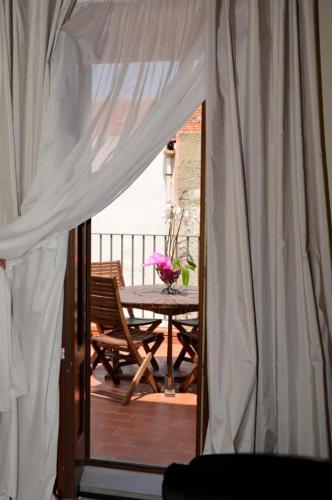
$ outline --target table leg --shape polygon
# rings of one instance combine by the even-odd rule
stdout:
[[[173,368],[172,345],[172,316],[170,313],[168,316],[168,320],[167,343],[167,375],[165,378],[165,387],[164,392],[166,396],[175,396],[175,391],[173,375]]]

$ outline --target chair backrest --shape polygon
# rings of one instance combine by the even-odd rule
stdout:
[[[131,351],[136,355],[137,352],[126,322],[123,311],[120,298],[117,281],[117,277],[95,276],[91,276],[90,289],[90,318],[92,322],[96,323],[101,331],[108,329],[114,332],[123,332],[124,336]]]
[[[91,263],[91,276],[95,276],[114,277],[116,278],[118,287],[122,287],[126,285],[124,280],[121,262],[118,260],[114,261],[100,262]],[[127,309],[129,317],[133,318],[134,316],[133,309],[128,307]]]
[[[115,277],[117,281],[117,285],[120,287],[125,286],[123,275],[121,262],[118,260],[114,261],[100,262],[95,262],[91,263],[91,276],[98,276]]]

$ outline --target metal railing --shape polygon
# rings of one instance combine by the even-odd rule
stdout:
[[[99,233],[92,233],[92,262],[99,262],[117,260],[121,261],[123,269],[124,278],[127,285],[139,285],[161,283],[154,267],[144,267],[143,264],[146,260],[153,252],[158,251],[161,253],[165,253],[167,237],[165,234],[131,234]],[[191,273],[191,284],[197,285],[199,272],[199,236],[182,235],[178,237],[177,246],[177,255],[190,254],[193,258],[197,265],[196,272]]]

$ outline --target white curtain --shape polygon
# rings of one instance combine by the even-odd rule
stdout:
[[[207,165],[208,235],[208,295],[207,299],[210,420],[205,452],[270,452],[328,458],[331,450],[332,398],[332,329],[332,294],[331,253],[325,179],[323,169],[317,59],[317,43],[315,2],[311,0],[221,0],[209,5],[209,22],[217,27],[209,32],[209,79],[207,103],[208,123]]]
[[[2,350],[0,367],[1,463],[3,467],[0,473],[0,499],[43,500],[50,498],[55,474],[58,417],[57,406],[62,314],[62,288],[66,262],[67,231],[106,206],[135,180],[205,97],[205,2],[200,0],[107,0],[100,2],[82,2],[53,40],[47,83],[48,91],[44,99],[36,82],[32,80],[33,95],[28,95],[23,80],[17,90],[17,115],[32,137],[14,130],[13,137],[20,139],[11,146],[17,158],[15,166],[18,183],[16,187],[17,199],[21,205],[20,218],[0,229],[0,257],[8,259],[6,271],[0,270],[1,338]],[[22,2],[14,0],[14,9],[21,12],[22,26],[17,25],[16,35],[22,44],[21,26],[30,43],[25,46],[29,56],[20,55],[19,66],[25,68],[26,81],[38,71],[31,54],[39,58],[39,46],[45,47],[45,40],[34,39],[35,22],[41,29],[49,25],[49,20],[40,18],[33,0]],[[37,110],[43,109],[41,127],[33,122],[37,96],[44,101],[43,106],[38,102]],[[53,2],[48,2],[50,20],[56,19]]]
[[[208,223],[208,350],[210,418],[206,452],[265,451],[329,457],[331,413],[331,264],[319,118],[314,0],[209,0],[113,0],[82,2],[59,32],[59,28],[71,6],[71,1],[0,0],[0,96],[2,164],[1,207],[5,208],[0,231],[0,257],[8,259],[6,271],[0,270],[0,500],[43,500],[51,498],[55,472],[58,416],[57,407],[62,311],[62,293],[68,230],[103,209],[134,180],[205,97],[205,16],[208,11],[207,179]]]
[[[40,312],[35,302],[28,290],[29,286],[32,290],[39,279],[37,275],[26,275],[27,263],[15,269],[15,280],[10,264],[6,274],[1,271],[0,286],[0,317],[1,325],[0,374],[0,498],[37,498],[36,492],[51,491],[56,461],[56,439],[50,440],[50,436],[58,431],[56,418],[57,392],[52,390],[48,382],[49,373],[56,375],[58,355],[52,360],[54,336],[47,337],[47,330],[61,314],[56,314],[54,318],[44,324],[44,336],[35,320]],[[44,103],[48,95],[48,61],[59,29],[73,5],[73,0],[21,2],[0,0],[0,139],[1,157],[0,180],[0,227],[13,221],[21,212],[21,202],[29,188],[35,172]],[[46,272],[55,259],[48,247],[39,263]],[[53,291],[42,288],[45,298],[55,293],[61,294],[61,277],[59,274]],[[49,358],[44,366],[40,367],[41,347]],[[28,385],[31,390],[29,397],[13,399],[27,391]],[[11,322],[11,306],[16,317],[15,322]],[[36,433],[42,436],[42,441],[32,439]],[[34,471],[39,468],[38,480]],[[12,305],[10,301],[12,293],[14,299]]]
[[[10,32],[10,6],[8,2],[0,2],[0,104],[0,149],[6,161],[2,163],[0,170],[0,228],[12,221],[18,214],[17,194],[13,142],[13,121],[12,116],[13,110],[11,104],[11,86],[10,79],[12,63],[10,45],[11,41]]]

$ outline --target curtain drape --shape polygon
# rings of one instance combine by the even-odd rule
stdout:
[[[24,298],[20,313],[15,289],[20,288],[25,270],[18,266],[13,281],[13,269],[9,268],[6,273],[2,272],[1,285],[0,315],[1,319],[0,381],[0,408],[5,411],[0,413],[0,500],[10,498],[47,498],[45,491],[51,491],[56,461],[56,441],[50,442],[50,435],[56,431],[56,412],[57,396],[56,391],[47,397],[47,383],[39,383],[39,379],[47,380],[48,372],[54,370],[51,362],[42,371],[38,366],[40,343],[52,357],[52,337],[48,339],[46,333],[49,325],[45,324],[45,334],[42,341],[32,319],[26,320],[35,309],[28,293]],[[21,201],[27,191],[35,172],[44,103],[48,95],[48,62],[58,31],[74,4],[72,0],[21,2],[1,0],[0,5],[0,145],[1,151],[0,186],[0,227],[13,221],[21,212]],[[50,448],[46,454],[39,441],[34,442],[32,436],[39,433]],[[42,265],[45,270],[55,257],[46,252]],[[26,392],[28,387],[28,377],[31,390],[30,398],[14,400],[16,396]],[[39,470],[38,480],[33,480],[36,466]],[[11,308],[17,317],[15,324],[11,317]],[[11,390],[7,391],[10,380]],[[58,285],[62,281],[59,275]],[[29,459],[34,455],[34,461]],[[22,288],[27,291],[26,285]]]
[[[0,270],[0,500],[43,500],[51,498],[55,472],[58,416],[57,407],[62,315],[62,289],[66,260],[67,231],[104,208],[134,181],[205,96],[205,80],[207,75],[207,268],[208,356],[210,421],[205,452],[262,451],[326,457],[330,455],[331,398],[331,252],[320,132],[314,0],[270,0],[113,0],[82,2],[59,31],[73,4],[69,1],[0,0],[0,117],[2,157],[1,202],[0,257],[8,259],[6,271]],[[208,36],[208,48],[205,52],[205,32]]]
[[[14,154],[13,119],[13,113],[11,97],[11,69],[12,65],[11,42],[11,8],[9,2],[1,2],[0,5],[0,103],[0,149],[6,161],[1,165],[0,174],[0,227],[12,222],[18,215],[17,193],[15,169]]]
[[[331,456],[332,391],[331,360],[332,296],[331,251],[320,125],[315,1],[309,0],[250,0],[223,0],[210,5],[209,22],[217,28],[209,32],[209,78],[207,104],[208,123],[207,165],[208,277],[208,353],[210,420],[205,452],[271,452],[327,458]]]
[[[0,365],[1,454],[0,499],[43,500],[51,497],[55,473],[58,416],[57,406],[62,314],[62,288],[66,263],[67,232],[106,206],[135,180],[205,97],[205,2],[200,0],[114,0],[81,3],[60,31],[51,29],[54,36],[51,46],[32,32],[37,24],[42,32],[51,19],[59,26],[53,2],[49,2],[49,20],[40,18],[33,0],[13,3],[15,9],[22,14],[23,31],[29,42],[23,39],[18,25],[16,35],[30,55],[20,55],[17,67],[22,68],[15,87],[19,99],[12,107],[26,129],[14,132],[15,173],[17,182],[16,193],[21,216],[0,229],[0,256],[8,259],[6,271],[0,269],[1,343],[7,346]],[[50,64],[39,69],[34,63],[33,53],[40,63],[44,56],[38,52],[39,45],[46,46]],[[31,80],[31,95],[22,80],[24,75],[29,82],[31,73],[39,75],[43,82]],[[13,119],[12,127],[17,126],[17,120]]]

